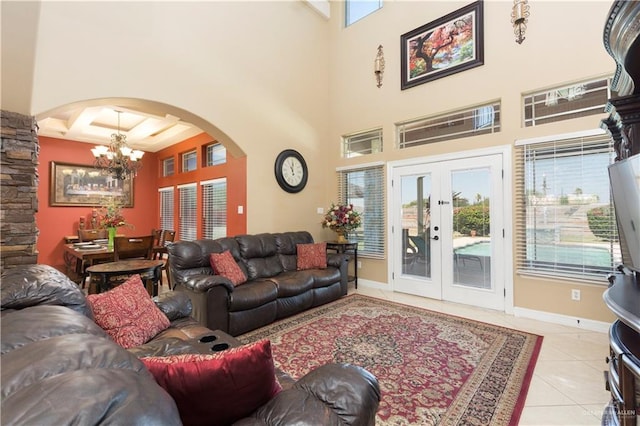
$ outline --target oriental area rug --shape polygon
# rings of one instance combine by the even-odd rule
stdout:
[[[541,336],[414,307],[356,294],[285,319],[238,337],[244,344],[265,338],[271,341],[275,365],[297,379],[318,366],[332,362],[355,364],[364,367],[377,377],[381,390],[381,400],[376,420],[377,425],[517,425],[524,403],[542,341]]]

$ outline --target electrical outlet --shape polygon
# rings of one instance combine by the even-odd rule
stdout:
[[[581,299],[581,293],[579,289],[572,289],[571,292],[571,299],[575,301],[580,301]]]
[[[361,269],[362,265],[361,261],[358,261],[357,264],[357,268],[360,269]]]
[[[322,207],[317,207],[317,214],[324,214],[324,208]]]

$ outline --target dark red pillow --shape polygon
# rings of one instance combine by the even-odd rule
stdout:
[[[172,396],[176,403],[182,420],[185,425],[229,425],[247,416],[264,404],[280,391],[281,387],[276,377],[271,350],[270,341],[265,339],[257,342],[213,354],[188,354],[163,357],[149,357],[141,359],[160,385]]]
[[[170,326],[170,321],[162,311],[158,308],[149,295],[144,286],[139,275],[134,275],[122,284],[104,293],[88,295],[87,300],[93,312],[95,322],[110,335],[113,340],[124,348],[129,348],[143,344],[160,332]]]
[[[228,278],[235,287],[247,281],[247,277],[237,263],[230,252],[227,250],[221,253],[211,253],[210,258],[210,264],[215,274]]]
[[[323,269],[327,268],[326,242],[321,243],[299,244],[296,245],[297,251],[297,270],[316,269]]]

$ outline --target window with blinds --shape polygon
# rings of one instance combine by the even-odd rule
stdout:
[[[226,178],[222,178],[209,181],[201,182],[203,204],[202,209],[203,238],[208,239],[215,239],[227,236],[227,182]]]
[[[602,279],[616,267],[621,261],[615,218],[609,189],[608,166],[613,162],[614,156],[611,138],[600,132],[594,132],[526,141],[517,141],[516,146],[516,261],[518,272],[595,280]]]
[[[349,239],[358,241],[358,255],[379,258],[384,258],[385,225],[384,210],[384,174],[382,165],[373,166],[339,171],[339,199],[342,204],[352,204],[357,211],[362,214],[362,226],[349,234]]]
[[[499,101],[432,116],[400,122],[396,124],[398,147],[402,149],[449,140],[497,132],[501,131],[500,109],[501,105]]]
[[[197,239],[197,185],[193,183],[178,186],[179,194],[180,211],[179,224],[179,240],[192,241]]]
[[[366,131],[343,136],[343,158],[350,158],[369,154],[382,152],[383,140],[382,128]]]
[[[171,187],[159,189],[160,203],[160,229],[175,230],[174,219],[174,189],[175,188]]]

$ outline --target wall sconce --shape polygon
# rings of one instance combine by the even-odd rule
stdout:
[[[521,44],[525,39],[524,35],[527,27],[528,18],[530,15],[529,9],[528,0],[514,0],[514,4],[512,8],[511,21],[513,25],[517,43]]]
[[[383,78],[385,66],[385,61],[383,51],[383,46],[379,44],[376,57],[374,63],[374,74],[377,82],[377,86],[379,89],[382,85]]]

